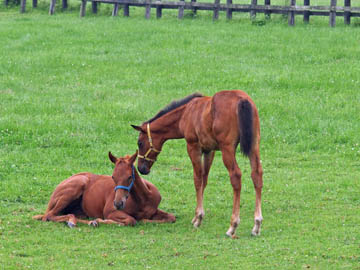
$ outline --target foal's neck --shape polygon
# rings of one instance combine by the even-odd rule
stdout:
[[[176,139],[185,138],[180,130],[179,123],[185,109],[186,105],[184,105],[174,110],[151,122],[150,126],[151,132],[161,134],[162,137],[164,142],[169,139]]]
[[[145,199],[149,196],[150,192],[146,184],[137,172],[136,170],[135,172],[135,177],[134,186],[131,192],[132,196],[134,196],[137,200],[141,200]]]

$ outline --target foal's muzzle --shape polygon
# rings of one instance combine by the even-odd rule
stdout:
[[[115,200],[114,202],[114,206],[117,210],[121,210],[125,208],[125,206],[126,202],[121,200],[121,201],[116,202]]]
[[[146,175],[150,173],[150,169],[149,168],[145,163],[144,161],[141,165],[138,165],[138,169],[139,171],[142,175]]]

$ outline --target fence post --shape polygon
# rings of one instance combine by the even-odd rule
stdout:
[[[62,7],[63,11],[65,9],[67,9],[68,5],[68,4],[67,0],[63,0],[62,3]]]
[[[162,6],[157,6],[156,9],[156,18],[161,18],[162,16]],[[161,2],[160,0],[159,2]]]
[[[96,2],[92,1],[92,11],[95,15],[97,13],[98,9],[98,2]]]
[[[49,15],[53,15],[55,11],[56,0],[51,0],[50,2]]]
[[[228,6],[232,5],[232,0],[227,0],[226,16],[228,20],[232,19],[232,9]]]
[[[197,13],[197,8],[195,7],[193,8],[192,9],[193,15],[196,15]],[[196,3],[196,0],[191,0],[191,3]]]
[[[20,11],[21,13],[25,13],[26,7],[26,0],[21,0],[21,6]]]
[[[251,4],[250,17],[252,20],[255,20],[256,16],[256,11],[257,10],[253,9],[257,4],[257,0],[251,0]]]
[[[38,4],[37,0],[33,0],[33,8],[37,8],[37,4]]]
[[[269,10],[267,10],[264,12],[265,16],[266,19],[270,19],[271,15],[271,11]],[[270,6],[271,4],[271,0],[265,0],[264,3],[266,5]]]
[[[305,11],[304,14],[304,15],[303,19],[304,23],[309,23],[310,13],[309,11]],[[304,6],[310,6],[310,0],[304,0]]]
[[[295,24],[295,13],[292,9],[291,11],[289,11],[288,16],[288,25],[290,26],[294,26]],[[291,9],[292,8],[295,6],[296,3],[296,0],[291,0],[290,5]]]
[[[87,0],[82,0],[81,2],[80,13],[80,17],[84,17],[86,12],[86,8]]]
[[[4,0],[4,5],[7,6],[9,1],[10,0]]]
[[[114,7],[112,12],[112,16],[117,16],[118,15],[119,5],[118,3],[114,3]]]
[[[150,19],[151,11],[151,0],[146,0],[146,3],[145,16],[146,19]]]
[[[336,10],[337,0],[330,0],[330,6],[329,23],[330,27],[335,27],[336,23]]]
[[[129,5],[127,4],[125,4],[123,8],[123,14],[125,17],[129,17]]]
[[[220,0],[215,0],[214,5],[213,20],[217,20],[219,17],[219,8]]]
[[[351,14],[350,11],[345,11],[344,14],[344,23],[347,25],[351,24],[350,23],[351,18]],[[347,7],[351,7],[351,0],[344,0],[344,6]]]
[[[184,0],[180,0],[181,5],[179,5],[178,14],[178,19],[183,19],[184,13],[184,6],[185,2]]]

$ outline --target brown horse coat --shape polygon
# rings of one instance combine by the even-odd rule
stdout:
[[[240,209],[241,178],[242,174],[236,160],[236,149],[239,144],[243,154],[249,158],[252,171],[251,175],[256,193],[253,235],[259,235],[261,223],[263,219],[261,209],[261,195],[263,183],[262,176],[263,172],[260,160],[259,146],[260,142],[260,123],[257,109],[253,101],[245,92],[238,90],[231,91],[220,91],[210,98],[197,93],[171,103],[152,118],[139,126],[132,125],[139,133],[138,141],[139,153],[138,168],[140,173],[145,174],[150,173],[151,168],[160,152],[164,143],[168,140],[184,138],[187,143],[187,151],[193,165],[194,181],[197,204],[192,222],[195,227],[200,226],[204,216],[203,201],[204,191],[207,185],[209,172],[214,156],[214,151],[220,150],[222,154],[222,160],[229,174],[230,182],[233,188],[233,209],[229,228],[227,232],[227,236],[234,237],[236,229],[240,221],[239,213]]]
[[[100,223],[116,223],[120,225],[135,225],[137,221],[154,222],[175,222],[175,217],[171,214],[165,212],[158,209],[161,199],[158,189],[151,183],[140,177],[136,170],[134,170],[134,180],[132,174],[132,167],[138,153],[135,153],[132,157],[118,158],[109,153],[110,160],[115,163],[115,168],[112,176],[91,174],[87,172],[74,175],[63,181],[57,186],[52,194],[46,211],[44,215],[39,215],[32,217],[35,219],[45,221],[66,222],[71,227],[75,226],[77,222],[85,223],[91,225],[96,226]],[[129,179],[134,181],[133,186],[130,192],[120,189],[114,191],[115,185],[124,185],[128,186]],[[90,217],[97,220],[83,220]]]

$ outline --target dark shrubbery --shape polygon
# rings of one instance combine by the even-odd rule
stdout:
[[[5,0],[5,4],[10,5],[8,6],[20,5],[20,0]]]

